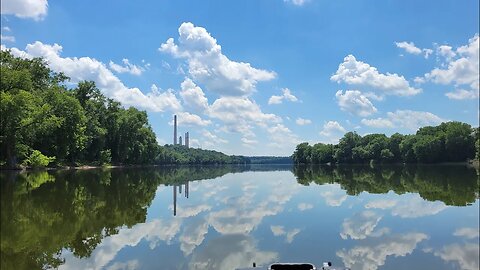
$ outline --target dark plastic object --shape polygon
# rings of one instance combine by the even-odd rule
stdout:
[[[270,267],[271,270],[311,270],[315,269],[313,265],[311,264],[306,263],[304,264],[272,264]]]

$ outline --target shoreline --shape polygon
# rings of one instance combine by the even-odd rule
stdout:
[[[344,166],[370,166],[369,164],[357,163],[340,163],[332,164],[328,163],[320,164],[303,164],[286,163],[284,164],[275,163],[269,164],[261,164],[251,163],[247,164],[243,163],[227,163],[225,164],[157,164],[135,165],[112,165],[98,166],[94,165],[72,166],[53,167],[35,168],[26,167],[12,168],[8,168],[0,167],[0,172],[13,172],[36,171],[45,171],[68,170],[80,170],[103,169],[113,169],[136,168],[145,168],[181,166],[215,166],[238,165],[252,165],[256,166],[269,165],[269,166],[274,165],[284,166],[288,165],[295,166]],[[479,169],[480,167],[480,160],[470,160],[463,162],[452,162],[430,163],[396,163],[376,164],[373,166],[409,166],[413,165],[422,166],[460,166],[460,165],[472,167]]]

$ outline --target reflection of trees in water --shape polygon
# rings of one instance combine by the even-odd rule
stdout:
[[[473,203],[478,198],[479,182],[479,177],[475,169],[464,166],[445,165],[441,166],[374,166],[376,167],[364,166],[345,165],[343,166],[299,166],[294,168],[294,173],[299,183],[304,185],[308,185],[313,182],[320,185],[330,183],[339,183],[344,190],[350,195],[357,195],[364,191],[371,193],[386,193],[391,190],[398,194],[403,194],[409,192],[418,193],[424,199],[431,201],[441,200],[448,205],[463,206]]]
[[[158,185],[162,184],[169,185],[184,183],[188,181],[215,178],[230,172],[248,171],[248,167],[211,166],[207,167],[173,167],[101,170],[71,170],[50,172],[0,173],[1,195],[1,269],[36,269],[60,266],[63,262],[59,255],[63,248],[70,250],[78,258],[88,257],[104,237],[117,233],[120,226],[130,227],[146,220],[147,209],[154,198]]]

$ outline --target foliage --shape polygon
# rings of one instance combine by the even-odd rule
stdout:
[[[464,162],[468,160],[479,156],[479,133],[478,128],[473,128],[468,124],[454,121],[442,123],[438,126],[429,126],[420,128],[415,135],[403,135],[396,133],[389,137],[383,134],[372,134],[361,136],[354,132],[348,132],[342,137],[337,145],[327,145],[319,143],[311,146],[307,143],[302,143],[297,146],[295,151],[292,156],[294,163],[299,164],[351,163],[359,164],[380,163],[415,163]]]
[[[24,163],[34,168],[39,168],[48,166],[51,162],[55,161],[56,157],[50,157],[43,155],[40,151],[36,150],[33,150],[31,154],[25,159]]]
[[[28,155],[35,149],[48,156],[55,156],[57,165],[93,164],[98,165],[108,164],[129,165],[152,164],[205,164],[248,163],[248,159],[242,157],[228,156],[218,152],[169,146],[159,147],[145,111],[140,111],[133,107],[125,108],[119,103],[103,95],[92,81],[81,81],[74,88],[68,89],[63,83],[69,79],[62,74],[52,72],[41,58],[27,59],[17,58],[7,51],[2,51],[0,57],[1,78],[0,85],[0,113],[1,119],[0,142],[0,163],[9,168],[13,168],[22,163],[34,161]],[[47,166],[42,163],[32,163],[33,166]]]

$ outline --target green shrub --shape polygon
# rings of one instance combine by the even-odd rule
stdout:
[[[100,155],[99,160],[100,164],[103,165],[110,164],[111,162],[111,152],[109,148],[108,150],[104,150],[100,151]]]
[[[40,151],[36,150],[33,150],[31,154],[27,158],[24,163],[29,166],[30,166],[34,168],[39,168],[48,166],[51,162],[55,161],[56,157],[50,157],[43,155]]]

